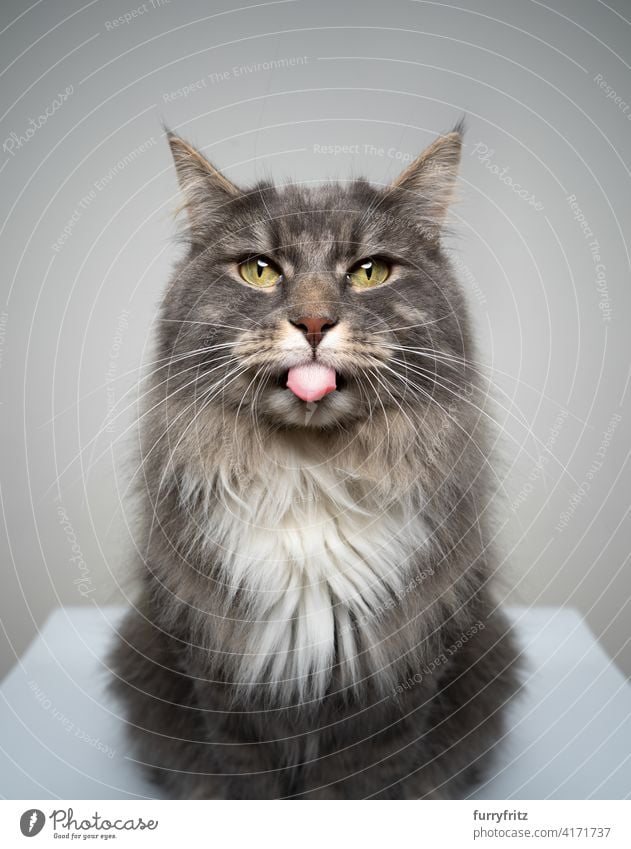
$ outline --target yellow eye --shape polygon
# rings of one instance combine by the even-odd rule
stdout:
[[[277,284],[280,279],[281,274],[276,267],[263,257],[257,257],[240,264],[238,268],[240,275],[245,281],[251,285],[262,288],[268,288]]]
[[[348,277],[352,285],[362,289],[375,287],[385,282],[388,278],[391,270],[388,264],[379,259],[373,258],[368,258],[355,265],[348,273]]]

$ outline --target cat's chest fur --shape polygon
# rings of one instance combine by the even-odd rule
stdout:
[[[227,599],[245,596],[247,614],[240,623],[243,649],[234,661],[234,675],[243,686],[266,684],[281,695],[292,698],[320,698],[330,683],[332,665],[336,663],[344,686],[354,686],[359,675],[358,654],[368,652],[370,627],[402,588],[413,561],[428,537],[421,517],[402,500],[386,499],[377,481],[369,481],[332,460],[319,462],[300,451],[286,451],[281,459],[268,456],[260,458],[255,475],[219,473],[214,482],[214,495],[208,514],[207,539],[219,559]]]

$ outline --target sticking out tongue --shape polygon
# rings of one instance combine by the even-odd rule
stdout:
[[[336,389],[336,369],[314,362],[308,364],[291,368],[288,373],[287,386],[297,397],[307,402],[313,402],[321,400],[324,396]]]

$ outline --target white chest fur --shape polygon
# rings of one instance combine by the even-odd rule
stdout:
[[[403,586],[411,555],[427,540],[421,521],[399,503],[381,504],[374,486],[329,463],[306,463],[303,456],[284,456],[283,465],[266,457],[255,477],[236,483],[233,476],[220,475],[216,483],[206,539],[215,552],[219,549],[228,594],[245,590],[248,598],[248,621],[242,622],[245,648],[236,665],[238,681],[244,685],[265,683],[286,697],[320,698],[328,686],[333,661],[339,662],[344,685],[352,687],[357,671],[357,650],[353,621],[367,624]]]

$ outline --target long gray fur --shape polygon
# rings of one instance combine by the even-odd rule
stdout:
[[[490,508],[492,484],[484,384],[479,375],[465,299],[441,246],[441,232],[455,182],[461,143],[460,127],[438,140],[390,186],[375,186],[362,179],[319,187],[262,184],[239,190],[181,138],[169,136],[186,205],[185,251],[163,301],[156,337],[155,361],[140,426],[141,555],[137,563],[142,589],[118,636],[112,659],[115,688],[125,707],[133,753],[172,798],[462,798],[481,780],[504,730],[505,705],[516,691],[516,649],[491,590],[496,564]],[[331,652],[307,649],[303,669],[298,643],[310,627],[300,620],[306,570],[265,556],[258,562],[239,551],[251,540],[281,540],[288,517],[317,515],[328,498],[343,513],[366,517],[366,527],[393,515],[403,528],[384,548],[383,571],[372,563],[351,599],[334,576],[316,589],[332,612],[315,616]],[[332,316],[344,332],[344,344],[328,355],[340,375],[338,390],[309,406],[282,387],[288,363],[282,347],[294,321],[305,315]],[[345,270],[368,255],[384,257],[397,269],[390,282],[359,293],[349,286]],[[238,279],[238,262],[256,255],[270,256],[284,273],[275,291],[260,291]],[[259,633],[279,641],[275,651],[253,652]],[[326,480],[342,471],[339,493],[327,492]],[[291,472],[281,469],[285,457],[293,460]],[[282,622],[271,611],[290,611]]]

